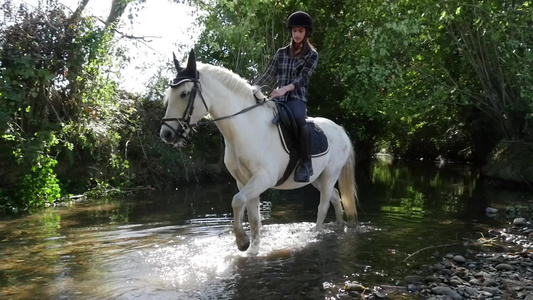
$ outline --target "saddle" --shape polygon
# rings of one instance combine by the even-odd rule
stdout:
[[[274,116],[272,123],[277,126],[283,148],[289,155],[289,161],[283,175],[275,185],[278,186],[285,182],[292,173],[299,162],[301,156],[299,146],[299,131],[291,111],[285,103],[281,101],[274,101],[276,105],[274,112]],[[311,128],[312,159],[313,158],[322,156],[329,152],[329,144],[326,136],[319,126],[309,119],[305,120]]]

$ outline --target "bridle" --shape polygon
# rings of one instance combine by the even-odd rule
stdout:
[[[162,118],[161,125],[167,127],[177,136],[183,137],[187,142],[186,129],[191,128],[196,124],[191,124],[190,122],[194,109],[194,104],[197,93],[199,95],[207,112],[208,110],[207,105],[201,91],[201,86],[199,80],[195,78],[187,78],[179,80],[176,78],[170,84],[170,88],[176,88],[180,85],[186,82],[193,82],[193,87],[189,95],[187,106],[181,118]],[[176,129],[168,124],[169,121],[176,121],[180,124]]]
[[[197,93],[199,95],[207,112],[208,111],[208,107],[202,93],[201,85],[198,78],[187,77],[185,78],[175,78],[170,84],[170,88],[176,88],[180,85],[187,82],[193,82],[193,87],[190,93],[187,106],[181,118],[162,118],[161,125],[167,127],[176,135],[188,142],[186,129],[192,128],[206,124],[211,122],[215,122],[230,118],[246,112],[264,104],[265,103],[273,100],[265,98],[258,98],[254,92],[254,97],[257,102],[255,105],[245,108],[238,112],[231,115],[226,116],[202,122],[198,122],[194,124],[189,123],[194,110],[194,104]],[[166,122],[175,121],[179,123],[178,128],[174,128]]]

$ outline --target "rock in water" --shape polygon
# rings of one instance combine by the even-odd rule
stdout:
[[[346,291],[350,291],[363,292],[365,289],[365,287],[359,283],[355,281],[351,281],[353,282],[348,282],[346,283],[344,288]]]
[[[527,224],[527,222],[525,218],[515,218],[513,221],[513,225],[518,226],[523,226]]]
[[[486,209],[486,213],[489,214],[494,214],[498,213],[498,209],[490,207],[487,207]]]
[[[453,257],[453,260],[458,263],[465,263],[466,261],[466,260],[463,256],[459,255],[457,255]]]

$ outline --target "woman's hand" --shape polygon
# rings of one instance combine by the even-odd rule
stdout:
[[[272,91],[270,96],[272,97],[270,98],[275,98],[283,96],[286,92],[283,88],[279,88],[281,89],[276,89]]]
[[[272,97],[270,98],[275,98],[280,97],[287,93],[287,92],[291,91],[295,89],[295,87],[292,83],[288,85],[278,89],[273,90],[270,95]]]

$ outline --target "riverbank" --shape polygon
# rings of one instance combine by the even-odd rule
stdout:
[[[465,299],[504,300],[518,299],[533,300],[533,224],[524,218],[517,218],[506,228],[490,230],[485,237],[474,240],[464,240],[462,243],[464,251],[456,253],[446,253],[442,255],[439,249],[454,245],[439,245],[425,248],[409,255],[405,260],[415,263],[417,259],[426,258],[430,255],[435,258],[435,264],[423,264],[415,274],[406,276],[403,280],[403,285],[393,286],[386,285],[368,289],[358,282],[353,281],[347,282],[338,298],[346,300],[351,299],[404,299],[457,300]]]
[[[531,163],[533,160],[533,149],[532,145],[526,143],[503,140],[495,146],[488,158],[486,164],[483,166],[482,173],[485,177],[509,182],[513,182],[528,186],[529,188],[533,188],[533,164]]]

